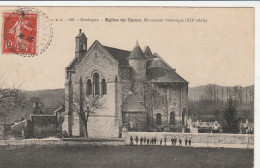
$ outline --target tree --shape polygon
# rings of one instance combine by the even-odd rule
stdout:
[[[83,94],[78,94],[74,92],[73,96],[73,100],[69,100],[67,96],[66,96],[65,100],[68,101],[74,101],[72,102],[73,106],[73,111],[77,113],[81,119],[85,130],[84,131],[84,138],[88,138],[88,121],[89,117],[93,115],[96,111],[97,109],[101,109],[103,106],[104,102],[102,101],[100,96],[83,96]]]
[[[10,88],[5,87],[5,82],[2,75],[1,77],[0,75],[0,121],[6,123],[8,119],[12,114],[12,112],[17,111],[22,112],[25,108],[25,96],[18,87],[12,86],[14,87]]]
[[[227,101],[226,105],[224,109],[224,116],[223,131],[227,133],[238,133],[239,131],[239,118],[237,116],[237,106],[235,102],[232,98],[231,95]]]

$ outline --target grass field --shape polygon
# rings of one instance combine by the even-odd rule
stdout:
[[[159,146],[62,146],[56,147],[52,146],[20,147],[0,146],[0,167],[29,168],[37,168],[42,167],[51,168],[55,167],[66,168],[74,168],[72,167],[81,168],[81,167],[88,168],[94,167],[103,168],[131,168],[129,167],[137,168],[141,167],[154,168],[160,168],[165,167],[176,168],[180,167],[185,168],[238,168],[248,168],[253,167],[253,150],[251,149],[203,148]]]

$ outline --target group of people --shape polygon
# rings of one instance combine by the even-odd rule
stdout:
[[[139,145],[156,145],[158,144],[163,145],[163,141],[164,141],[164,145],[166,145],[168,139],[165,136],[164,139],[157,140],[157,138],[156,137],[148,138],[144,137],[138,138],[138,137],[137,135],[134,139],[131,135],[130,137],[130,145],[134,145],[134,140],[135,142],[136,146],[137,145],[141,144]],[[173,145],[177,145],[177,140],[179,140],[179,146],[182,146],[182,140],[180,137],[179,139],[171,137],[173,138],[169,139],[171,140],[171,144]],[[186,147],[188,145],[191,146],[191,138],[185,138],[184,141]]]

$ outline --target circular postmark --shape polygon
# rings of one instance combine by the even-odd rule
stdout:
[[[27,7],[22,7],[15,11],[11,12],[4,12],[4,26],[3,53],[14,53],[26,57],[31,57],[36,56],[43,53],[49,46],[52,40],[53,36],[53,29],[51,23],[48,18],[46,14],[35,8]]]

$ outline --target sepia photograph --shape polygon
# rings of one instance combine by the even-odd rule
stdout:
[[[0,167],[23,168],[45,167],[142,168],[146,167],[185,168],[220,167],[249,168],[254,167],[254,128],[255,72],[255,8],[251,7],[134,7],[90,7],[32,6],[28,7],[0,6],[0,44],[1,48],[0,65]]]

